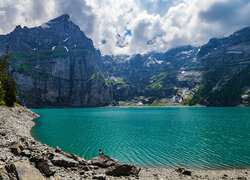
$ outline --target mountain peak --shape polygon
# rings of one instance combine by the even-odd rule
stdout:
[[[59,24],[62,24],[70,22],[70,16],[67,14],[62,14],[62,15],[57,17],[53,19],[48,21],[48,22],[41,25],[40,27],[45,28],[49,28]]]
[[[49,21],[48,23],[58,23],[65,22],[69,21],[70,17],[68,14],[62,14],[62,15],[55,18]]]
[[[71,21],[70,20],[70,16],[67,14],[62,14],[62,15],[55,18],[42,25],[42,27],[50,27],[52,25],[59,24],[67,22]]]

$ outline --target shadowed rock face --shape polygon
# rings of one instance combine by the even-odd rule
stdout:
[[[6,44],[10,46],[11,61],[11,66],[10,70],[18,86],[18,97],[21,104],[30,107],[75,107],[102,106],[110,104],[126,104],[131,102],[135,104],[146,104],[177,105],[183,103],[185,99],[190,99],[194,96],[194,100],[191,104],[200,104],[210,106],[235,106],[241,104],[250,105],[250,86],[248,69],[250,64],[250,28],[245,28],[236,32],[228,37],[220,39],[213,38],[206,44],[200,48],[191,46],[184,46],[172,49],[164,53],[157,53],[153,52],[141,55],[141,54],[130,56],[123,55],[119,56],[106,56],[102,57],[100,52],[94,48],[93,44],[91,39],[87,38],[80,28],[71,21],[69,15],[64,14],[38,27],[30,28],[17,26],[14,31],[6,35],[0,35],[0,53],[4,51]],[[203,91],[200,93],[199,85],[204,85]],[[228,90],[234,86],[236,90]]]
[[[120,87],[119,91],[114,91],[114,100],[119,101],[125,101],[132,98],[142,96],[149,98],[154,101],[156,99],[164,98],[171,99],[178,94],[178,91],[183,89],[189,91],[195,87],[200,80],[201,74],[194,61],[198,52],[198,48],[191,46],[183,46],[176,48],[172,49],[164,53],[154,53],[154,52],[142,55],[139,54],[131,56],[104,56],[102,70],[105,72],[107,72],[109,77],[120,77],[126,82],[127,88]],[[173,104],[174,103],[178,102],[174,100]]]
[[[140,103],[146,100],[150,101],[163,98],[172,103],[183,103],[184,101],[191,105],[200,104],[208,106],[235,106],[239,105],[250,106],[250,32],[250,28],[248,27],[238,31],[227,37],[220,39],[213,38],[206,44],[198,48],[190,46],[181,47],[170,50],[165,53],[151,53],[143,55],[138,55],[130,57],[126,56],[104,57],[104,65],[111,76],[117,76],[121,77],[133,87],[133,95],[138,96],[145,96],[139,100]],[[165,104],[160,102],[161,105]]]
[[[220,39],[211,39],[206,45],[202,46],[198,54],[199,67],[204,73],[203,77],[201,82],[202,86],[194,96],[194,100],[199,103],[209,106],[233,106],[242,105],[249,106],[250,102],[250,94],[249,92],[250,86],[250,28],[249,27],[238,31],[234,33],[228,37]]]
[[[101,58],[100,52],[95,49],[91,40],[87,38],[80,28],[73,23],[68,15],[63,15],[38,27],[32,28],[17,26],[14,31],[9,34],[4,36],[0,36],[1,45],[0,49],[4,49],[6,45],[10,45],[11,63],[11,71],[18,87],[18,95],[21,103],[27,106],[37,107],[54,106],[97,106],[109,104],[112,99],[111,88],[105,85],[104,76],[101,71],[98,64]]]

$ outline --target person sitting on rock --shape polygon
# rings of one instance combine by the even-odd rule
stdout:
[[[102,155],[100,156],[104,155],[104,154],[100,148],[99,151],[99,155]]]

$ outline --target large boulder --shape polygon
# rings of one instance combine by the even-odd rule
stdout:
[[[55,166],[66,167],[75,167],[79,165],[79,162],[75,161],[75,160],[70,158],[58,153],[55,153],[53,159],[51,160],[52,162]]]
[[[10,180],[10,178],[6,169],[4,165],[0,165],[0,180]]]
[[[53,176],[55,172],[53,171],[51,167],[53,166],[49,160],[45,159],[41,156],[34,156],[36,157],[32,157],[30,160],[30,161],[35,163],[36,166],[39,170],[41,172],[47,176],[48,177],[52,176],[52,174]]]
[[[141,169],[136,167],[137,166],[126,164],[119,164],[108,168],[106,172],[107,175],[116,176],[132,176],[130,175],[138,176],[139,173]]]
[[[16,143],[10,146],[10,148],[11,152],[16,155],[20,155],[23,149],[22,145],[20,143]]]
[[[115,159],[105,155],[100,155],[96,157],[91,159],[91,164],[94,165],[105,168],[116,165],[120,164],[118,160]]]
[[[11,180],[42,180],[46,180],[40,172],[36,168],[31,165],[27,163],[21,162],[17,162],[10,165],[8,165],[5,167]]]

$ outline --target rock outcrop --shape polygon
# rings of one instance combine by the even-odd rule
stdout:
[[[118,160],[115,159],[110,157],[103,154],[104,155],[98,155],[100,156],[91,159],[91,164],[101,167],[105,168],[116,165],[120,164]]]
[[[106,172],[107,175],[116,176],[132,176],[130,175],[134,176],[138,176],[139,172],[140,172],[140,168],[137,167],[133,165],[125,164],[117,164],[117,165],[109,167]]]
[[[202,104],[208,106],[235,106],[242,105],[249,106],[250,99],[250,95],[248,91],[250,84],[250,40],[250,28],[248,27],[234,33],[228,37],[217,39],[213,38],[206,44],[202,46],[197,56],[198,60],[199,68],[204,72],[196,94],[195,93],[192,100],[191,98],[191,105],[197,103]]]
[[[58,107],[66,106],[70,107],[83,106],[100,106],[109,104],[112,100],[112,89],[105,84],[105,78],[103,74],[100,70],[99,63],[101,56],[100,52],[94,48],[92,41],[80,30],[80,28],[71,21],[69,15],[63,15],[38,27],[30,28],[17,26],[14,31],[0,38],[0,52],[4,50],[7,44],[10,48],[11,62],[11,72],[18,88],[18,96],[20,103],[29,107],[43,107],[54,106]]]
[[[28,163],[22,162],[18,162],[8,165],[6,165],[5,168],[7,170],[8,174],[10,180],[42,180],[46,180],[44,176],[33,166]]]

